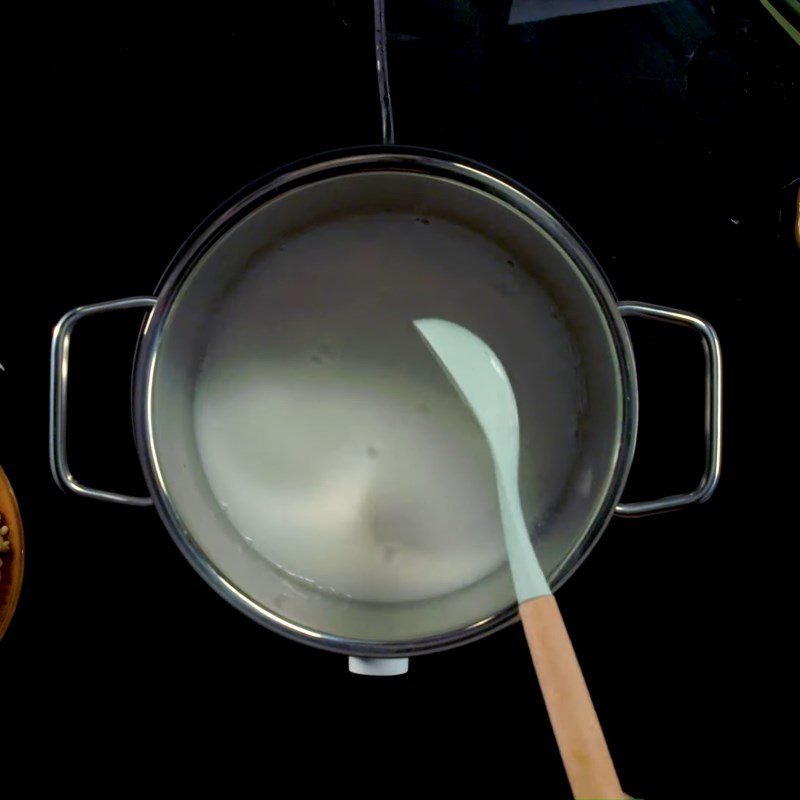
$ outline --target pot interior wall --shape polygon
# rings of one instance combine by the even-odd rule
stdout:
[[[534,222],[495,197],[455,181],[412,172],[377,170],[322,180],[290,191],[263,204],[227,232],[197,262],[170,306],[156,357],[151,386],[151,430],[156,471],[181,523],[186,544],[203,555],[235,590],[278,624],[353,639],[396,642],[441,634],[479,624],[514,603],[507,565],[503,563],[470,585],[439,596],[396,602],[375,602],[336,595],[294,578],[255,551],[242,537],[211,488],[198,445],[194,398],[211,337],[227,298],[258,269],[291,269],[277,257],[310,231],[350,219],[381,227],[388,218],[405,229],[391,241],[358,239],[351,254],[338,249],[326,262],[299,269],[296,285],[283,296],[264,296],[264,316],[255,332],[272,360],[290,356],[296,325],[334,305],[341,314],[398,330],[383,364],[366,356],[363,368],[401,372],[413,337],[412,318],[438,316],[458,322],[481,336],[503,360],[517,394],[522,432],[520,485],[525,513],[542,565],[552,584],[563,578],[607,503],[612,473],[618,458],[622,410],[620,370],[607,322],[587,282],[557,243]],[[489,452],[476,444],[473,475],[477,486],[494,486]],[[436,397],[450,397],[452,390],[433,361],[425,377]],[[432,273],[444,263],[450,278],[443,281]],[[542,459],[547,451],[561,454],[558,459]],[[419,481],[431,481],[421,464]],[[464,407],[463,425],[474,424]],[[459,524],[459,509],[453,509],[454,526]],[[562,387],[574,387],[566,397]]]

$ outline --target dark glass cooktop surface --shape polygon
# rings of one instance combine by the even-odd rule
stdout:
[[[5,30],[12,58],[7,156],[14,200],[6,236],[22,245],[4,258],[0,459],[16,490],[27,532],[27,573],[19,610],[0,648],[0,715],[4,740],[0,784],[5,796],[567,797],[568,788],[518,625],[465,648],[413,660],[407,677],[381,680],[350,676],[344,658],[294,644],[259,627],[219,599],[185,562],[152,510],[101,504],[61,493],[50,478],[47,450],[48,347],[52,326],[64,312],[81,304],[151,293],[179,244],[215,207],[248,181],[295,159],[338,148],[381,142],[371,3],[333,2],[197,6],[175,17],[156,7],[68,8],[17,11]],[[568,221],[597,257],[618,296],[692,310],[718,329],[725,359],[723,476],[717,494],[704,506],[643,520],[616,519],[558,596],[626,791],[644,797],[786,797],[794,791],[794,741],[780,732],[797,711],[789,612],[796,607],[792,373],[798,248],[793,231],[800,171],[800,47],[762,2],[530,0],[388,0],[389,72],[397,143],[445,150],[476,159],[530,187]],[[693,488],[703,467],[703,355],[691,332],[632,321],[640,384],[641,424],[637,453],[625,499],[643,499]],[[73,337],[69,454],[75,475],[91,486],[142,493],[130,428],[130,368],[140,317],[134,312],[86,322]],[[773,3],[788,14],[796,3]]]

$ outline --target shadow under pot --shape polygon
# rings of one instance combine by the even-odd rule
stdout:
[[[290,638],[350,656],[351,669],[376,675],[403,672],[409,656],[465,645],[516,620],[516,605],[504,549],[491,456],[476,422],[418,336],[412,320],[431,316],[450,320],[472,330],[500,356],[515,389],[521,424],[520,493],[535,549],[553,590],[583,561],[613,514],[640,515],[707,500],[717,484],[720,460],[721,369],[719,343],[711,326],[693,314],[642,303],[618,303],[591,254],[566,225],[529,191],[481,165],[435,152],[381,147],[294,165],[247,187],[214,213],[180,249],[154,295],[75,308],[60,320],[52,337],[51,464],[57,482],[78,494],[135,506],[155,504],[166,528],[189,562],[221,596],[256,621]],[[624,317],[633,315],[689,326],[700,334],[707,352],[707,460],[702,482],[694,492],[647,502],[619,504],[633,453],[637,426],[637,394],[634,358]],[[71,475],[64,450],[68,343],[74,324],[89,315],[138,306],[147,311],[134,364],[133,419],[138,452],[150,497],[135,498],[83,486]]]

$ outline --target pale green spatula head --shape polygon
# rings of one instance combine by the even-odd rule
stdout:
[[[501,361],[484,341],[467,329],[454,323],[440,319],[424,319],[413,322],[432,350],[478,421],[485,435],[495,461],[496,469],[509,479],[516,481],[519,458],[519,421],[516,401],[510,381]]]
[[[432,318],[413,321],[415,326],[473,413],[485,436],[494,462],[502,524],[514,586],[519,601],[551,593],[532,546],[522,512],[518,486],[519,444],[519,418],[514,392],[502,362],[485,342],[466,328],[445,320]]]

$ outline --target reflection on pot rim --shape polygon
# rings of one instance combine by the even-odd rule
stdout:
[[[331,178],[380,171],[403,172],[448,179],[494,197],[539,227],[580,273],[600,305],[613,338],[617,362],[625,365],[618,376],[622,387],[622,434],[608,491],[601,514],[563,561],[555,578],[551,577],[554,589],[562,584],[588,553],[612,515],[630,467],[635,439],[637,409],[634,362],[626,327],[616,309],[616,301],[602,273],[588,251],[566,225],[524,189],[476,163],[427,151],[397,147],[347,151],[319,160],[303,162],[252,184],[221,208],[195,233],[173,260],[159,287],[156,307],[146,322],[137,352],[135,386],[135,424],[137,443],[149,488],[161,516],[185,556],[216,591],[253,619],[294,639],[352,655],[393,657],[432,652],[475,640],[513,622],[518,614],[513,601],[502,611],[480,619],[459,630],[403,641],[362,640],[329,634],[292,621],[254,601],[210,562],[186,528],[166,489],[164,477],[159,468],[153,431],[152,396],[155,363],[162,333],[179,292],[194,267],[216,242],[256,208],[294,189]]]

